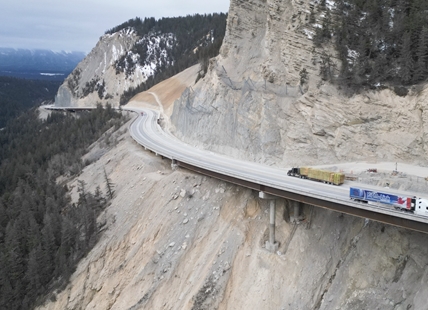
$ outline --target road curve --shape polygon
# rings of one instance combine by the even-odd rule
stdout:
[[[232,158],[209,151],[199,149],[184,143],[168,132],[165,132],[158,124],[159,112],[150,109],[142,108],[132,108],[131,111],[137,112],[139,116],[132,123],[129,128],[132,138],[141,145],[157,154],[170,159],[175,160],[218,173],[239,179],[306,196],[342,204],[348,206],[355,208],[367,210],[412,221],[423,223],[428,225],[428,218],[396,210],[389,206],[362,204],[350,200],[349,195],[349,185],[335,186],[301,179],[287,176],[287,170]],[[389,192],[394,193],[390,189]]]

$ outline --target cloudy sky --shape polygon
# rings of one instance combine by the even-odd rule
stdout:
[[[39,49],[48,49],[58,51],[81,51],[87,53],[95,46],[99,38],[107,30],[137,16],[142,18],[147,17],[153,17],[157,18],[166,17],[184,16],[190,14],[200,13],[227,12],[229,8],[230,0],[201,1],[197,0],[73,0],[66,1],[53,0],[0,0],[1,7],[0,12],[1,25],[0,30],[0,47]]]

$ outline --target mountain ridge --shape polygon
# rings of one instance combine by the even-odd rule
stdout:
[[[133,19],[106,32],[94,48],[67,78],[60,88],[55,102],[56,106],[90,106],[99,103],[104,105],[108,103],[116,107],[127,102],[136,93],[147,89],[159,82],[197,63],[199,59],[204,59],[218,53],[224,33],[226,14],[210,14],[208,15],[197,15],[178,18],[148,19],[142,20],[138,18]]]
[[[82,52],[57,52],[49,50],[35,49],[24,49],[2,48],[0,46],[0,75],[28,78],[42,79],[50,76],[53,77],[58,76],[58,80],[63,79],[74,70],[77,65],[86,55]]]
[[[66,289],[60,293],[54,293],[43,309],[57,309],[85,307],[119,309],[279,309],[354,310],[363,308],[388,310],[423,309],[426,303],[428,273],[426,235],[306,205],[301,208],[306,220],[298,225],[290,219],[295,203],[281,199],[276,200],[275,238],[280,243],[277,253],[266,252],[265,243],[269,237],[269,202],[258,198],[258,193],[180,169],[172,169],[170,162],[143,150],[126,135],[119,146],[84,171],[79,177],[95,187],[106,173],[117,186],[116,197],[99,220],[107,225],[101,241],[80,264]],[[406,88],[406,94],[400,95],[392,88],[363,88],[358,92],[349,92],[325,76],[336,76],[341,63],[331,41],[320,47],[314,46],[314,33],[323,20],[321,5],[327,1],[232,0],[228,17],[227,28],[220,55],[207,61],[207,71],[196,84],[186,89],[164,116],[170,116],[174,132],[179,139],[199,148],[281,168],[325,163],[331,170],[342,168],[336,163],[360,160],[375,165],[380,161],[405,162],[427,166],[428,90],[425,83]],[[365,171],[357,175],[379,186],[399,187],[402,178],[387,171],[374,175]],[[157,105],[151,90],[132,99]],[[425,184],[423,179],[409,176],[407,181]],[[69,184],[76,196],[77,179]]]

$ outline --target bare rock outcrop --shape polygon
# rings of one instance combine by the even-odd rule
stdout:
[[[121,94],[131,87],[136,87],[148,78],[142,70],[135,70],[128,76],[123,72],[117,71],[115,63],[119,58],[127,53],[139,38],[136,33],[130,30],[122,30],[116,33],[104,35],[93,49],[87,56],[66,79],[59,89],[55,99],[55,105],[60,107],[65,106],[88,107],[95,106],[98,102],[104,105],[108,103],[114,106],[118,106]]]
[[[268,206],[250,190],[178,169],[172,170],[169,162],[144,151],[127,137],[119,145],[83,171],[78,177],[94,187],[102,183],[104,169],[115,185],[116,196],[98,220],[107,223],[97,245],[81,262],[64,291],[56,291],[41,308],[46,309],[359,309],[423,309],[426,305],[428,252],[425,235],[370,221],[304,205],[305,222],[297,226],[289,222],[290,204],[282,200],[277,203],[276,239],[280,245],[277,253],[271,253],[262,248],[268,236],[269,219]],[[260,0],[232,0],[226,37],[219,57],[211,60],[208,74],[194,87],[187,89],[175,104],[171,118],[178,136],[189,143],[237,157],[254,160],[273,165],[327,163],[362,159],[404,161],[426,164],[428,125],[427,103],[428,90],[414,88],[407,97],[400,97],[388,89],[347,97],[333,86],[322,81],[319,75],[319,54],[313,48],[311,36],[314,27],[307,22],[312,3],[307,0],[296,1]],[[300,71],[308,70],[309,80],[303,87],[299,87]]]
[[[269,205],[250,190],[180,169],[171,170],[170,162],[144,150],[125,133],[118,144],[98,160],[85,168],[78,178],[88,183],[88,190],[93,191],[98,186],[104,189],[105,172],[115,185],[115,196],[98,220],[100,229],[98,243],[79,264],[64,290],[56,290],[39,309],[266,309],[316,309],[320,310],[341,309],[425,309],[428,275],[426,268],[428,262],[428,252],[425,235],[310,206],[303,207],[306,220],[298,226],[290,222],[291,205],[285,200],[277,200],[276,227],[276,239],[280,245],[277,253],[271,253],[263,247],[269,236]],[[77,179],[67,186],[74,189],[72,197],[77,200]]]
[[[253,0],[247,1],[231,0],[226,36],[219,56],[211,60],[208,74],[176,102],[171,118],[176,136],[188,143],[236,157],[281,166],[333,163],[357,160],[410,162],[424,165],[428,165],[426,138],[428,134],[426,123],[428,106],[427,102],[428,90],[422,85],[410,90],[406,97],[401,97],[389,89],[367,91],[349,97],[335,86],[321,79],[320,66],[322,50],[315,48],[312,39],[317,23],[310,23],[310,12],[317,9],[317,3],[307,0],[297,1]],[[300,74],[305,70],[308,74],[308,80],[300,86]],[[332,56],[332,60],[339,67],[333,49],[327,50]]]

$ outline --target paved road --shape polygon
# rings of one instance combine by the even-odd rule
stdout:
[[[281,169],[240,160],[235,159],[204,150],[196,148],[184,143],[169,133],[162,130],[157,123],[159,112],[148,109],[131,109],[139,113],[139,117],[131,124],[130,129],[131,136],[140,144],[146,148],[158,154],[170,159],[175,159],[192,165],[252,182],[269,186],[283,190],[290,191],[312,197],[337,202],[357,208],[375,211],[378,213],[387,214],[424,223],[428,223],[427,218],[396,210],[390,206],[363,204],[349,200],[349,185],[335,186],[287,176],[287,169]]]

